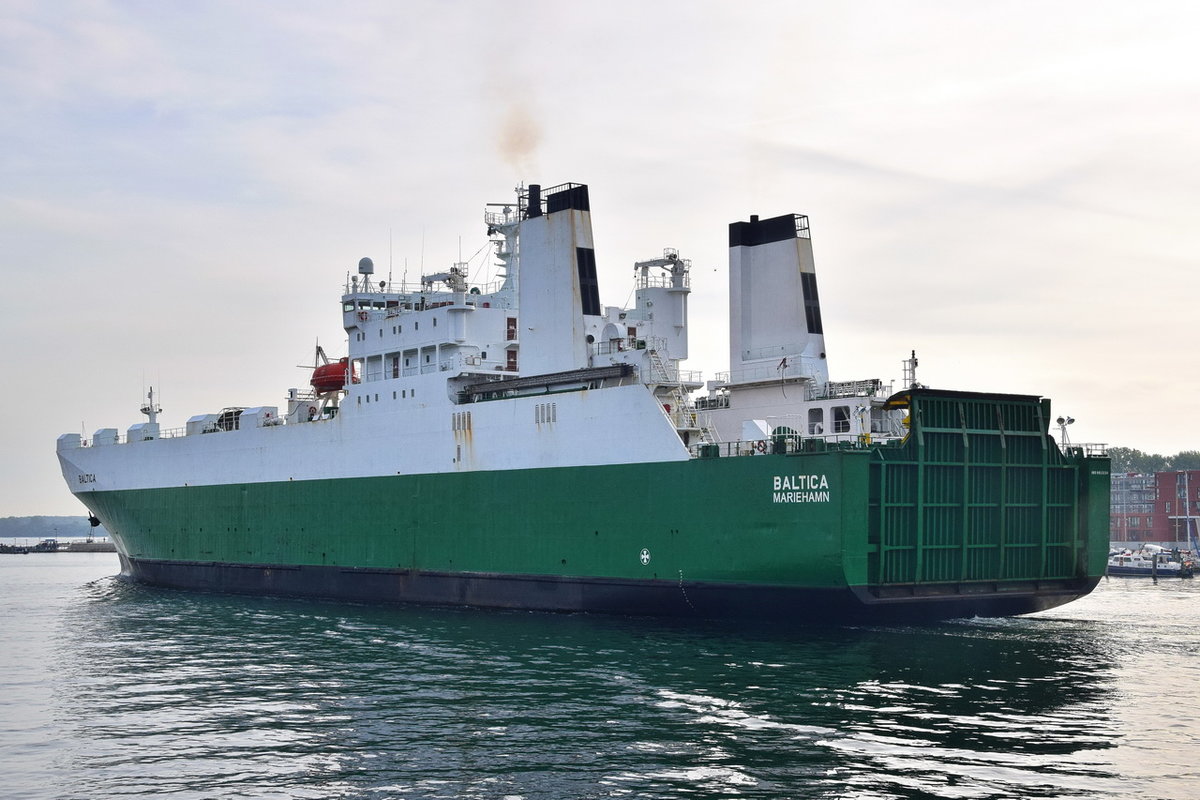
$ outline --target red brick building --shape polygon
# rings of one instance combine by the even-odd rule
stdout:
[[[1195,548],[1200,540],[1200,470],[1160,471],[1153,474],[1124,473],[1112,475],[1110,510],[1110,539],[1114,544],[1150,542],[1171,546]]]
[[[1200,470],[1178,470],[1155,473],[1155,497],[1153,521],[1153,528],[1159,535],[1159,539],[1169,542],[1190,543],[1198,538],[1197,527],[1200,522]]]

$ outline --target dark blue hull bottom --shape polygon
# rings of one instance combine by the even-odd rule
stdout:
[[[1099,578],[1040,583],[1017,590],[973,587],[969,595],[947,587],[927,587],[918,592],[895,588],[883,595],[860,589],[823,589],[745,584],[625,580],[531,575],[459,574],[319,566],[226,564],[133,559],[121,556],[123,572],[137,582],[163,587],[242,594],[308,597],[375,603],[404,603],[645,616],[688,617],[704,619],[746,618],[798,625],[924,621],[953,618],[1011,616],[1046,610],[1090,593]]]

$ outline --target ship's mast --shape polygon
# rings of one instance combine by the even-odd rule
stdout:
[[[918,364],[918,360],[914,349],[912,350],[910,358],[902,361],[903,376],[902,380],[906,388],[914,389],[920,387],[916,380],[916,371]]]
[[[142,413],[147,415],[149,424],[156,424],[157,420],[157,415],[161,412],[162,408],[155,403],[153,387],[151,385],[147,397],[147,404],[140,409]]]

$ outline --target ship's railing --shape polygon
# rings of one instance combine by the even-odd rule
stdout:
[[[686,273],[681,276],[681,286],[676,286],[676,278],[671,275],[649,275],[645,277],[638,277],[636,280],[636,289],[659,288],[690,288],[690,276]]]
[[[780,361],[715,373],[715,380],[719,383],[743,382],[773,380],[778,380],[784,378],[793,378],[809,379],[802,371],[799,357],[781,357]]]
[[[708,426],[709,414],[690,406],[680,406],[665,402],[663,411],[671,421],[677,430],[699,430]]]
[[[465,300],[460,304],[453,299],[453,293],[441,291],[407,291],[402,295],[378,295],[385,300],[375,300],[373,294],[371,302],[377,304],[381,302],[386,303],[386,307],[356,308],[349,306],[355,301],[347,301],[346,313],[356,313],[361,321],[392,319],[404,313],[423,311],[452,306],[489,308],[502,287],[502,283],[494,282],[486,284],[475,285],[470,288]]]
[[[515,204],[504,204],[502,212],[485,212],[484,217],[487,225],[499,228],[517,223],[521,220],[521,216]]]
[[[883,383],[879,378],[853,381],[830,381],[815,387],[812,393],[812,399],[834,399],[848,397],[878,396],[876,395],[890,396],[892,392],[889,384],[885,392]]]
[[[102,445],[96,445],[93,439],[81,438],[77,446],[81,448],[126,444],[131,441],[126,433],[118,433],[115,437],[109,438],[106,444]],[[160,430],[157,435],[131,440],[135,442],[140,441],[151,441],[157,439],[182,438],[186,435],[186,427],[173,428]]]
[[[1067,443],[1059,447],[1065,455],[1074,455],[1090,457],[1106,457],[1108,454],[1108,445],[1104,443]]]
[[[674,383],[680,382],[689,383],[699,383],[703,381],[702,370],[678,370],[677,361],[671,359],[667,350],[667,341],[665,337],[652,337],[640,338],[630,336],[617,339],[591,344],[592,355],[607,355],[628,350],[650,350],[657,353],[661,369],[655,366],[652,359],[651,378],[656,381]]]
[[[507,370],[507,362],[493,359],[484,360],[479,355],[465,355],[442,360],[427,364],[423,363],[402,367],[398,371],[385,364],[382,369],[372,369],[365,372],[360,383],[367,384],[438,372],[491,372]]]
[[[868,436],[843,435],[803,436],[796,434],[774,434],[763,439],[694,444],[688,447],[692,457],[699,458],[750,456],[772,454],[817,453],[834,451],[863,450],[882,444],[895,444],[899,439]]]
[[[730,402],[728,394],[723,394],[710,397],[699,397],[694,401],[695,407],[699,410],[707,410],[729,408]]]
[[[596,342],[591,346],[593,355],[607,355],[628,350],[643,350],[647,348],[647,343],[645,339],[639,339],[635,337],[624,337],[610,341]]]
[[[862,432],[868,432],[875,438],[896,438],[905,436],[906,428],[903,422],[904,413],[900,411],[887,411],[878,407],[868,408],[864,405],[860,405],[844,417],[835,417],[831,420],[811,420],[804,414],[767,415],[765,419],[772,431],[783,434],[797,433],[808,437],[857,435]],[[848,406],[841,406],[849,411]]]

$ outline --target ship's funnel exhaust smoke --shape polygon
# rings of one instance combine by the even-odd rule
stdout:
[[[501,126],[498,146],[502,157],[522,176],[534,172],[534,159],[541,137],[539,128],[534,118],[523,105],[513,104],[508,108]]]

